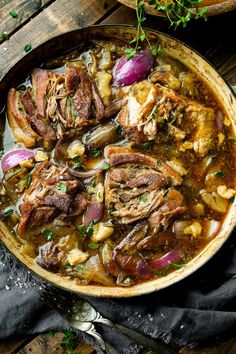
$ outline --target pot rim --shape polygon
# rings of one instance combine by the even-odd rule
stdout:
[[[200,253],[196,256],[182,268],[172,272],[165,277],[146,281],[144,283],[125,288],[116,286],[112,287],[108,287],[100,285],[77,285],[71,280],[67,280],[63,277],[39,267],[32,258],[24,254],[20,251],[20,247],[16,245],[16,239],[7,228],[3,222],[0,222],[0,240],[10,254],[27,269],[35,275],[45,281],[55,286],[77,294],[96,297],[105,297],[118,298],[138,296],[160,290],[172,285],[182,280],[194,272],[201,267],[212,258],[230,236],[236,224],[236,201],[234,201],[223,222],[222,228],[214,239],[207,244]],[[13,69],[24,62],[26,56],[33,56],[37,51],[56,39],[63,40],[67,36],[82,32],[87,32],[92,35],[96,30],[109,29],[123,29],[129,31],[135,31],[131,25],[116,24],[118,25],[96,25],[70,31],[64,33],[53,37],[44,42],[33,49],[22,58],[18,62],[11,66],[0,81],[0,89],[1,83],[7,81],[9,75]],[[177,39],[165,33],[147,28],[146,31],[150,34],[152,33],[158,39],[159,37],[166,38],[167,42],[171,42],[180,47],[184,47],[198,59],[203,64],[209,66],[210,72],[223,82],[224,88],[230,96],[229,100],[232,104],[232,111],[236,112],[236,99],[231,88],[209,61],[205,59],[202,55],[188,45]],[[202,71],[199,76],[204,80]],[[231,116],[233,126],[236,124]],[[224,230],[228,220],[227,230]],[[109,39],[109,34],[105,33]],[[74,49],[72,47],[68,52]],[[111,33],[110,38],[113,38]]]

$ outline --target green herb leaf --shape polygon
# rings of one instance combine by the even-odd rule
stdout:
[[[61,344],[60,344],[63,349],[69,350],[73,350],[77,347],[78,343],[78,338],[76,334],[71,330],[68,330],[64,332],[64,335],[62,339]]]
[[[4,154],[4,148],[2,146],[0,149],[0,158],[2,158]]]
[[[89,248],[94,250],[98,248],[100,246],[96,243],[89,243],[88,246]]]
[[[83,225],[81,225],[77,224],[76,226],[80,234],[84,235],[86,232],[86,227]]]
[[[142,195],[139,197],[139,201],[142,203],[146,203],[148,201],[148,197],[144,195]]]
[[[91,221],[88,226],[86,230],[86,234],[89,236],[93,236],[94,228],[95,224],[96,225],[98,221],[98,219],[94,219],[96,220]]]
[[[65,270],[74,268],[68,263],[65,267]]]
[[[54,337],[56,332],[57,331],[51,330],[49,333],[50,336]]]
[[[9,40],[9,36],[8,32],[5,31],[1,33],[1,39],[2,41]]]
[[[28,189],[30,187],[32,180],[32,176],[33,175],[29,174],[28,173],[27,180],[25,188]]]
[[[108,209],[108,212],[110,216],[113,216],[113,211],[114,213],[115,209],[116,208],[112,207]]]
[[[84,265],[78,265],[74,267],[74,268],[82,274],[84,271]]]
[[[152,147],[153,143],[151,141],[147,141],[149,142],[146,142],[140,145],[145,149],[148,149]]]
[[[157,161],[157,166],[160,166],[161,164],[161,162],[159,161]]]
[[[54,237],[53,232],[49,230],[44,230],[43,233],[43,235],[46,239],[48,241],[52,240]]]
[[[70,106],[73,107],[74,106],[74,102],[71,96],[68,96],[68,99],[67,99]]]
[[[236,137],[232,136],[228,136],[228,140],[232,142],[235,142],[236,141]]]
[[[225,172],[219,171],[218,171],[213,174],[217,177],[221,177],[219,178],[224,177],[225,174],[223,173]]]
[[[129,277],[128,277],[122,282],[127,285],[131,285],[133,282],[131,278]]]
[[[60,185],[60,190],[64,193],[68,192],[67,191],[67,185],[63,182],[61,182]]]
[[[10,16],[14,17],[12,18],[17,18],[18,16],[15,10],[13,10],[9,12]]]
[[[104,170],[108,170],[110,167],[110,165],[106,163],[105,162],[102,166],[102,167]]]
[[[73,158],[73,164],[74,168],[79,169],[85,168],[83,164],[81,163],[80,158],[78,155],[77,157]]]
[[[95,150],[92,151],[91,154],[92,157],[99,157],[101,153],[100,151],[95,149]]]
[[[2,216],[4,217],[8,217],[14,213],[14,209],[11,208],[7,208],[2,211]]]
[[[232,196],[229,200],[229,202],[233,204],[235,199],[235,196]]]
[[[24,46],[24,50],[26,53],[30,51],[32,48],[31,44],[27,44]]]
[[[180,269],[184,267],[185,267],[186,264],[182,263],[173,263],[173,262],[169,265],[176,269]]]

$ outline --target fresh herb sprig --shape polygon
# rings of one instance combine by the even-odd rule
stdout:
[[[202,0],[149,0],[148,3],[149,5],[153,5],[155,10],[162,13],[170,24],[175,29],[181,26],[185,28],[188,23],[191,19],[197,19],[201,18],[207,20],[207,14],[208,8],[204,7],[199,9],[199,5]],[[154,45],[150,43],[146,32],[143,27],[143,25],[146,20],[145,7],[145,1],[141,0],[135,0],[136,17],[136,21],[134,25],[137,28],[135,37],[131,40],[130,44],[134,44],[132,48],[127,48],[126,51],[127,57],[128,59],[132,58],[141,47],[141,42],[146,42],[151,51],[153,55],[163,55],[164,53],[160,43],[156,42]]]

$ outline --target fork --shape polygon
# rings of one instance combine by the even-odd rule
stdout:
[[[117,350],[104,340],[100,334],[96,331],[95,324],[99,323],[107,326],[117,333],[122,334],[144,347],[154,350],[158,350],[158,354],[177,354],[177,352],[159,340],[155,340],[145,336],[138,332],[119,324],[114,323],[108,319],[103,317],[90,303],[73,294],[73,295],[65,291],[60,290],[50,285],[45,285],[42,290],[41,299],[52,308],[57,310],[71,328],[77,331],[78,330],[91,336],[96,340],[102,350],[104,350],[109,354],[120,354]]]

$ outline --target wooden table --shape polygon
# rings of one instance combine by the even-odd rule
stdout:
[[[109,24],[120,23],[133,24],[135,20],[135,12],[112,0],[105,1],[98,0],[0,0],[0,30],[1,38],[11,37],[0,45],[0,77],[16,62],[25,55],[24,48],[26,44],[30,44],[33,48],[48,39],[58,34],[78,28],[94,24]],[[207,22],[200,20],[192,24],[188,25],[187,29],[174,31],[160,18],[147,16],[147,26],[173,35],[191,46],[207,58],[218,70],[233,88],[236,88],[236,63],[235,30],[236,11],[216,17],[210,17]],[[21,354],[61,354],[66,352],[60,346],[63,333],[56,333],[55,335],[45,334],[34,337],[27,337],[11,339],[0,343],[0,354],[16,353]],[[222,341],[216,341],[215,345],[201,350],[192,350],[186,347],[176,349],[180,354],[236,354],[236,337]],[[93,352],[92,348],[81,342],[75,352],[83,354],[88,354]],[[8,13],[14,10],[13,17]]]

